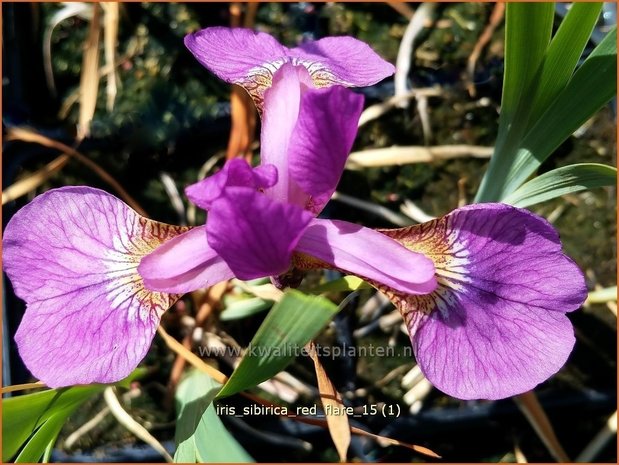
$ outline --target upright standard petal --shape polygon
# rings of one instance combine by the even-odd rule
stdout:
[[[339,181],[356,135],[358,122],[363,106],[364,97],[342,87],[333,87],[328,89],[308,90],[302,94],[298,120],[292,134],[288,152],[288,160],[290,176],[306,195],[304,207],[317,214],[322,210],[331,197]]]
[[[268,34],[242,28],[210,27],[187,35],[184,40],[186,46],[200,63],[224,81],[240,85],[245,88],[254,99],[257,106],[261,108],[263,92],[271,86],[273,75],[282,64],[288,61],[287,56],[288,49],[280,44],[277,40]]]
[[[190,201],[199,207],[205,210],[209,210],[212,202],[218,198],[226,187],[235,186],[249,187],[255,189],[265,189],[273,186],[277,183],[278,175],[276,166],[267,164],[252,168],[244,159],[236,158],[226,162],[223,168],[215,174],[187,187],[185,192]]]
[[[137,269],[143,279],[145,288],[149,290],[182,294],[213,285],[219,282],[233,278],[234,275],[224,260],[208,244],[206,233],[206,226],[200,226],[173,238],[157,248],[142,259]]]
[[[340,85],[348,87],[363,87],[372,85],[395,73],[395,67],[381,58],[369,45],[354,38],[346,37],[327,37],[316,41],[303,43],[298,47],[290,50],[290,55],[294,58],[293,63],[301,63],[307,68],[316,87],[328,87],[332,85]]]
[[[480,204],[461,208],[443,217],[421,225],[383,232],[412,250],[425,254],[435,262],[439,285],[431,295],[418,296],[387,292],[401,311],[408,326],[414,351],[422,371],[435,386],[454,397],[465,399],[498,399],[521,393],[531,389],[557,372],[565,363],[574,345],[573,328],[564,313],[577,309],[586,298],[587,292],[583,275],[573,261],[563,254],[557,233],[549,223],[528,211],[501,204]]]
[[[420,253],[412,252],[397,242],[374,230],[343,221],[318,219],[313,219],[296,246],[294,264],[301,269],[321,267],[336,268],[357,275],[367,280],[374,285],[378,285],[410,294],[426,294],[433,291],[436,287],[435,270],[432,261]]]
[[[54,189],[39,196],[15,214],[6,227],[3,240],[3,265],[17,295],[26,301],[27,308],[15,337],[20,355],[32,374],[51,387],[58,387],[79,384],[115,382],[129,375],[147,353],[163,312],[178,299],[178,295],[146,291],[137,270],[141,258],[162,243],[184,232],[186,228],[165,225],[143,218],[118,199],[98,189],[78,187]]]
[[[304,68],[286,64],[277,71],[272,87],[265,92],[264,109],[261,136],[261,164],[271,164],[276,167],[278,174],[278,182],[271,188],[266,191],[269,196],[281,202],[304,203],[306,196],[290,176],[289,167],[289,152],[296,142],[293,138],[293,133],[299,117],[302,92],[308,88],[306,81],[310,78]]]
[[[312,217],[310,213],[296,206],[275,201],[265,195],[246,188],[238,187],[227,188],[224,195],[214,202],[210,211],[207,226],[208,241],[211,246],[225,261],[238,279],[248,279],[281,274],[289,269],[292,253],[301,235]]]

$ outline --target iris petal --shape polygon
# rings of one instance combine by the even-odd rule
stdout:
[[[185,45],[200,63],[224,81],[240,85],[245,88],[255,101],[257,106],[261,108],[264,91],[270,87],[274,73],[282,64],[286,62],[287,48],[279,44],[276,39],[268,34],[242,28],[210,27],[185,36]]]
[[[321,211],[335,190],[344,169],[345,163],[356,135],[359,117],[363,108],[363,97],[343,87],[333,87],[328,89],[308,90],[302,94],[298,120],[291,136],[292,140],[288,152],[288,160],[290,176],[306,195],[304,207],[317,214]]]
[[[211,27],[186,36],[185,44],[202,65],[207,68],[224,81],[240,85],[245,88],[254,100],[258,109],[262,110],[265,91],[271,86],[275,72],[286,63],[303,66],[309,73],[314,87],[321,88],[335,85],[359,87],[372,85],[393,74],[396,68],[381,58],[366,44],[351,37],[330,37],[302,44],[298,47],[290,49],[278,43],[276,39],[266,33],[240,28]]]
[[[563,366],[574,345],[573,328],[564,313],[577,309],[586,298],[587,292],[583,275],[573,261],[563,254],[557,233],[549,223],[528,211],[501,204],[480,204],[461,208],[443,217],[421,225],[383,232],[414,251],[426,254],[435,263],[439,286],[432,294],[423,297],[386,291],[401,311],[407,323],[418,363],[430,381],[441,390],[455,397],[466,399],[480,398],[493,399],[508,397],[531,389],[555,373]]]
[[[277,71],[272,87],[266,91],[261,136],[261,164],[271,164],[276,167],[278,175],[278,183],[266,191],[269,196],[281,202],[305,203],[306,196],[290,176],[289,169],[289,152],[296,142],[293,138],[293,133],[299,117],[302,91],[306,86],[303,81],[309,78],[306,69],[287,64]]]
[[[224,187],[237,186],[249,187],[255,189],[263,189],[271,187],[277,183],[278,177],[278,172],[274,165],[266,164],[253,168],[243,159],[236,158],[228,161],[220,171],[215,174],[187,187],[185,192],[190,201],[199,207],[205,210],[209,210],[212,203],[222,194]]]
[[[200,226],[173,238],[157,248],[141,260],[138,270],[144,281],[146,289],[163,292],[184,293],[210,286],[220,282],[235,277],[225,262],[208,244],[205,226]]]
[[[436,287],[433,262],[421,254],[410,251],[397,242],[374,230],[343,221],[314,219],[299,241],[296,248],[295,264],[302,269],[318,267],[336,268],[360,276],[373,284],[412,294],[432,292]],[[316,258],[320,262],[313,262]]]
[[[137,270],[140,259],[160,244],[187,229],[150,221],[140,216],[118,199],[98,189],[75,187],[68,187],[49,191],[38,197],[15,214],[6,227],[3,240],[3,266],[12,283],[16,294],[27,302],[27,308],[15,337],[20,355],[32,374],[51,387],[98,382],[103,383],[115,382],[127,376],[138,364],[148,351],[162,313],[178,299],[178,295],[146,291]]]
[[[302,64],[307,67],[315,86],[320,88],[335,85],[340,85],[348,87],[363,87],[372,85],[395,73],[395,67],[378,56],[368,44],[351,37],[327,37],[316,41],[303,43],[298,47],[290,50],[290,54],[293,58],[293,62]]]
[[[250,279],[272,275],[278,275],[289,269],[292,253],[301,235],[312,217],[310,213],[294,205],[276,201],[249,188],[232,187],[225,189],[225,194],[214,202],[210,211],[206,229],[209,244],[226,262],[238,279]]]

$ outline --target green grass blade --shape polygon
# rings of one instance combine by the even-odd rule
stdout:
[[[370,285],[360,278],[355,276],[349,275],[319,285],[311,289],[309,292],[316,294],[331,292],[351,292],[363,289],[371,289]]]
[[[285,368],[300,353],[304,346],[318,334],[332,317],[337,313],[337,307],[330,301],[322,297],[305,295],[299,291],[288,290],[282,300],[273,307],[253,338],[244,357],[218,395],[218,397],[228,396],[257,385],[273,376]]]
[[[273,305],[273,301],[269,301],[259,298],[248,298],[229,304],[222,312],[219,318],[223,321],[226,321],[245,318],[269,309]]]
[[[21,448],[22,450],[18,457],[23,461],[39,461],[49,443],[54,441],[56,436],[50,436],[50,432],[54,432],[58,423],[62,426],[70,414],[91,396],[102,392],[106,385],[94,384],[93,385],[54,389],[2,399],[2,461],[6,462],[16,455]],[[130,376],[115,385],[126,386],[132,381],[146,374],[146,369],[138,368]],[[53,419],[52,424],[45,424]]]
[[[519,207],[527,207],[539,203],[570,193],[605,186],[616,185],[617,170],[613,167],[601,164],[586,163],[570,165],[556,169],[543,174],[522,185],[521,187],[504,199],[504,202]]]
[[[596,24],[603,4],[599,3],[573,3],[552,40],[547,50],[533,100],[529,118],[529,126],[538,119],[548,106],[566,86],[574,72],[587,43]]]
[[[175,462],[187,463],[206,462],[222,462],[231,463],[254,462],[247,453],[227,430],[217,415],[213,403],[215,397],[221,386],[206,374],[194,370],[180,382],[176,393],[177,415],[176,440],[177,447],[174,457]]]
[[[616,28],[613,28],[577,71],[566,87],[552,103],[523,139],[514,164],[506,181],[502,198],[506,197],[524,183],[529,176],[535,172],[542,162],[546,160],[559,145],[564,141],[579,127],[616,95],[617,70],[616,65]]]
[[[507,176],[520,141],[528,127],[529,115],[535,86],[540,75],[544,57],[550,41],[554,16],[554,3],[508,3],[506,9],[505,53],[504,76],[498,134],[493,155],[476,197],[475,202],[496,200],[500,195],[502,188],[502,182]]]
[[[49,390],[10,398],[2,400],[2,428],[3,432],[2,451],[3,462],[7,461],[14,456],[33,433],[58,412],[72,411],[91,396],[102,391],[105,386],[88,386]],[[35,461],[39,460],[43,453],[46,443],[39,456]]]
[[[37,429],[24,446],[15,460],[16,463],[35,463],[40,461],[51,444],[55,443],[56,439],[67,419],[77,408],[79,403],[65,409],[57,411],[52,415]]]

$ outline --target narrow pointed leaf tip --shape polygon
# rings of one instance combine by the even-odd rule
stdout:
[[[253,98],[258,108],[262,109],[263,93],[271,86],[274,74],[283,64],[288,63],[306,68],[310,75],[314,86],[318,88],[339,85],[347,87],[360,87],[372,85],[391,75],[395,72],[394,66],[380,58],[367,44],[351,37],[328,37],[316,41],[304,43],[292,49],[279,44],[277,40],[269,34],[241,28],[210,27],[185,36],[185,45],[200,63],[224,81],[243,86]]]
[[[3,240],[3,267],[10,279],[16,294],[27,302],[27,308],[15,337],[20,355],[31,373],[51,388],[79,384],[115,382],[128,376],[147,353],[162,314],[180,296],[146,290],[137,269],[141,258],[169,239],[188,229],[154,222],[140,216],[117,198],[100,190],[86,187],[66,187],[49,191],[39,196],[15,214],[6,227]]]
[[[478,204],[459,209],[443,217],[423,224],[401,229],[382,231],[410,249],[424,254],[434,261],[439,285],[430,295],[408,295],[385,290],[404,316],[418,363],[426,376],[435,386],[448,394],[461,399],[497,399],[511,396],[530,390],[557,372],[566,362],[575,342],[573,328],[565,313],[578,309],[587,296],[584,276],[575,263],[562,252],[558,234],[547,221],[525,210],[502,204]]]

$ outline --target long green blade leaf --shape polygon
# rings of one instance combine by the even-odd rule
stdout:
[[[337,313],[337,307],[327,299],[317,296],[309,296],[295,290],[291,290],[286,292],[282,300],[275,305],[256,333],[250,344],[244,357],[218,395],[218,397],[228,396],[257,385],[273,376],[285,368],[296,356],[301,354],[303,347],[320,332],[325,325]]]
[[[221,320],[225,321],[245,318],[268,309],[273,305],[274,302],[255,297],[257,298],[252,298],[244,299],[240,301],[232,303],[226,307],[220,316]]]
[[[54,415],[60,412],[68,412],[65,420],[72,411],[91,396],[102,391],[105,385],[88,386],[49,390],[10,398],[2,400],[2,428],[3,432],[2,451],[3,463],[12,458],[33,433],[38,428]],[[46,444],[45,444],[39,456],[35,461],[41,457]]]
[[[60,429],[71,413],[90,397],[103,391],[107,385],[94,384],[92,385],[48,390],[2,399],[2,461],[6,462],[13,457],[22,449],[17,460],[29,462],[40,460],[49,444],[54,442]],[[130,376],[115,385],[127,387],[131,381],[144,375],[146,370],[138,367]]]
[[[504,199],[504,202],[519,207],[526,207],[570,193],[605,186],[616,185],[617,170],[613,167],[601,164],[586,163],[566,166],[545,173],[524,184],[520,188]]]
[[[603,4],[599,3],[578,3],[573,3],[548,47],[536,89],[535,96],[532,100],[532,108],[530,114],[529,126],[537,120],[568,82],[577,66],[578,62],[595,26]]]
[[[254,461],[227,430],[217,415],[213,404],[213,400],[221,386],[206,374],[194,371],[180,382],[175,396],[177,405],[176,450],[174,457],[175,462],[187,463],[206,462],[222,462],[231,463],[252,462]]]
[[[498,134],[493,155],[476,197],[476,202],[496,200],[501,192],[502,182],[506,177],[521,139],[527,130],[530,112],[535,86],[540,75],[544,57],[550,41],[554,16],[554,3],[525,3],[508,3],[506,9],[505,56],[503,89]]]
[[[523,139],[514,164],[507,179],[502,198],[506,197],[523,183],[557,147],[616,94],[617,71],[616,66],[616,28],[614,28],[596,48],[574,75],[568,84]]]
[[[68,408],[56,412],[47,419],[35,432],[30,438],[15,460],[16,463],[35,463],[40,461],[48,448],[50,444],[54,443],[56,439],[67,419],[79,406],[79,403]]]

